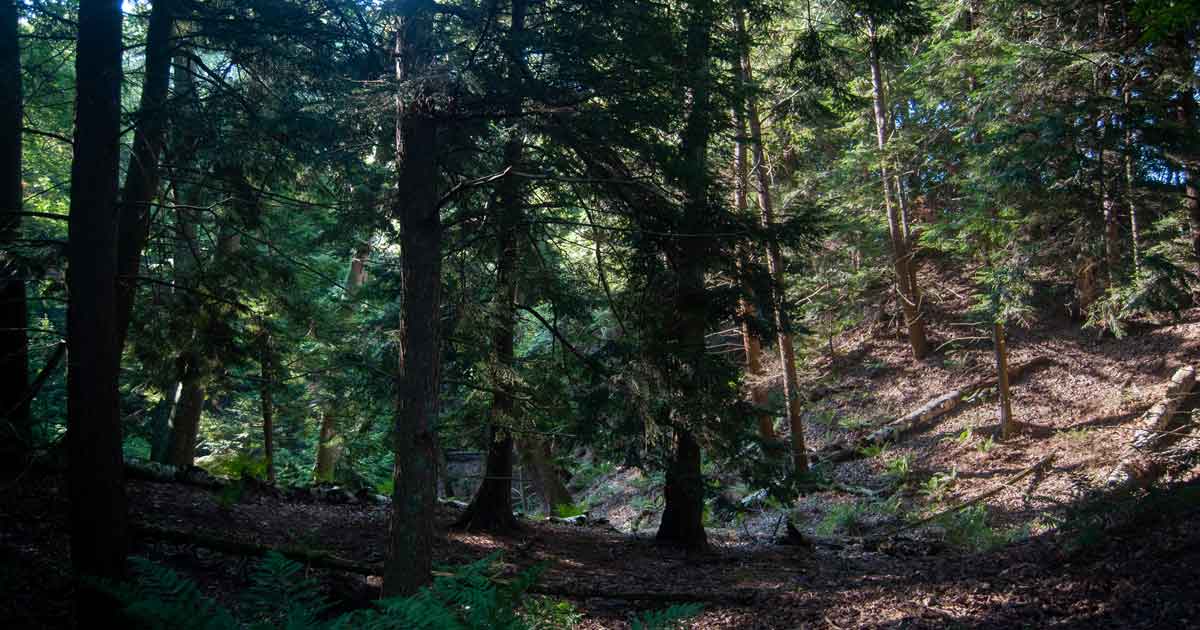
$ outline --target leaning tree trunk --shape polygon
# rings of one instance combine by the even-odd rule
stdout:
[[[171,70],[171,35],[173,28],[173,0],[154,0],[151,10],[147,36],[145,73],[131,154],[121,197],[118,220],[118,277],[117,306],[118,350],[123,350],[131,319],[142,255],[149,234],[152,202],[158,193],[159,177],[158,160],[164,145],[167,117],[167,101]]]
[[[16,239],[20,237],[22,202],[22,148],[23,106],[17,4],[16,0],[0,0],[0,455],[4,460],[3,465],[18,463],[30,447],[32,438],[27,393],[29,375],[27,327],[28,320],[25,275],[22,264],[14,257]]]
[[[673,411],[675,450],[667,470],[664,488],[664,510],[656,539],[694,549],[707,549],[708,542],[703,523],[703,477],[701,469],[701,450],[695,432],[701,429],[707,410],[697,403],[705,394],[704,376],[706,356],[705,334],[708,297],[705,284],[705,274],[715,246],[709,238],[688,238],[672,244],[676,281],[673,310],[676,321],[669,325],[676,347],[674,359],[682,369],[673,378],[684,381],[670,384],[678,391],[680,408]],[[685,197],[682,226],[709,225],[707,155],[713,124],[710,59],[714,10],[712,0],[696,0],[690,3],[687,19],[686,68],[691,105],[682,138],[681,151],[685,168],[680,180]]]
[[[436,4],[430,0],[414,0],[400,4],[399,24],[395,35],[397,192],[392,213],[401,225],[401,290],[400,353],[397,377],[397,409],[392,438],[394,458],[392,515],[382,589],[385,596],[410,595],[432,580],[433,519],[436,500],[436,466],[434,430],[438,414],[440,381],[442,226],[439,210],[437,158],[438,138],[433,94],[427,76],[433,60],[433,18]]]
[[[116,222],[121,123],[120,92],[122,77],[122,14],[118,0],[80,0],[76,65],[76,116],[68,230],[68,395],[67,416],[69,511],[72,565],[79,577],[121,580],[128,546],[126,499],[123,484],[122,436],[119,412],[118,380],[119,360],[116,319]],[[88,582],[82,582],[78,597],[79,617],[98,627],[116,619],[115,607]]]
[[[917,288],[913,282],[914,277],[912,252],[906,239],[907,227],[899,213],[897,205],[893,202],[885,152],[887,140],[886,104],[879,55],[876,28],[874,22],[869,22],[870,46],[869,55],[877,146],[880,152],[880,173],[883,186],[885,207],[888,218],[894,268],[902,311],[908,331],[909,341],[914,357],[918,359],[924,358],[928,352],[928,346]]]
[[[790,317],[786,307],[786,297],[787,285],[782,254],[777,238],[772,235],[768,243],[768,267],[772,280],[772,306],[777,332],[777,338],[784,379],[784,390],[791,440],[791,450],[793,469],[802,473],[808,470],[808,456],[805,442],[797,371]],[[761,222],[764,229],[771,230],[775,222],[773,201],[763,142],[762,128],[757,99],[751,94],[746,101],[750,135],[749,140],[753,150],[754,162],[753,170],[757,180],[757,193],[761,214]],[[749,50],[745,47],[740,51],[739,80],[745,87],[753,84],[753,71]],[[742,19],[739,14],[739,32],[743,32]]]
[[[516,529],[519,525],[513,514],[512,491],[514,440],[510,429],[515,426],[516,403],[512,390],[515,379],[514,362],[515,307],[517,298],[518,231],[524,204],[523,191],[518,178],[509,176],[500,182],[497,193],[499,218],[496,266],[496,292],[492,326],[493,360],[491,384],[493,395],[489,418],[489,442],[483,480],[476,494],[456,525],[472,531],[504,532]],[[508,114],[515,116],[520,113],[523,51],[520,46],[525,26],[526,0],[512,0],[511,31],[508,38],[510,59],[508,79],[514,90],[507,104]],[[516,170],[520,166],[525,142],[519,129],[514,129],[504,148],[504,167]]]

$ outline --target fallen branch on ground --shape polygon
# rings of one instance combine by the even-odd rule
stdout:
[[[929,401],[917,409],[879,428],[867,435],[856,440],[834,443],[818,452],[816,456],[825,461],[838,462],[848,461],[862,456],[863,448],[897,442],[906,435],[918,429],[935,419],[960,407],[969,396],[996,384],[996,377],[989,377],[968,384]],[[1008,373],[1010,382],[1014,382],[1026,373],[1053,362],[1047,357],[1037,357],[1025,363],[1010,367]]]
[[[1153,452],[1172,432],[1167,432],[1172,420],[1186,398],[1190,396],[1196,383],[1196,369],[1190,365],[1178,369],[1171,378],[1164,396],[1142,418],[1132,440],[1117,465],[1107,478],[1106,485],[1117,492],[1147,487],[1166,472],[1166,468],[1158,461]]]

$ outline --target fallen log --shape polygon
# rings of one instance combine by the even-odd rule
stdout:
[[[341,571],[367,576],[383,575],[383,564],[349,560],[328,552],[293,546],[273,546],[255,542],[226,539],[199,532],[177,530],[145,524],[132,524],[132,532],[138,537],[175,544],[199,546],[226,554],[250,557],[262,557],[271,552],[276,552],[285,557],[313,568]],[[665,602],[700,602],[723,603],[740,605],[753,603],[762,597],[758,591],[721,593],[657,591],[614,591],[585,586],[566,587],[550,584],[531,586],[528,593],[569,598],[578,600],[598,598],[612,600]],[[453,577],[453,573],[434,570],[433,575],[440,577]],[[511,582],[505,578],[491,577],[492,581],[503,584]]]
[[[1196,369],[1192,366],[1185,366],[1178,369],[1171,378],[1164,395],[1142,418],[1130,444],[1126,449],[1117,465],[1106,479],[1106,486],[1111,490],[1118,492],[1134,490],[1148,486],[1167,471],[1154,452],[1165,436],[1171,436],[1167,432],[1177,411],[1192,391],[1196,383]]]
[[[864,448],[897,442],[906,435],[922,427],[931,421],[960,407],[967,398],[980,391],[996,385],[997,378],[989,377],[974,382],[946,393],[927,402],[917,409],[884,425],[865,436],[849,442],[837,442],[817,452],[817,457],[824,461],[839,462],[847,461],[860,457]],[[1008,375],[1010,382],[1014,382],[1028,372],[1051,363],[1050,358],[1042,356],[1009,368]]]

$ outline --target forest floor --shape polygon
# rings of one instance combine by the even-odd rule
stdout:
[[[438,516],[437,563],[454,566],[500,551],[507,571],[542,563],[547,567],[534,592],[571,601],[584,615],[583,628],[623,628],[633,610],[662,608],[672,602],[700,602],[706,607],[694,628],[1139,627],[1200,627],[1200,499],[1200,482],[1190,470],[1167,480],[1169,489],[1131,497],[1105,498],[1103,482],[1132,438],[1139,416],[1161,397],[1174,370],[1200,358],[1200,308],[1167,323],[1143,322],[1122,340],[1081,329],[1048,303],[1009,336],[1013,364],[1044,356],[1052,361],[1013,384],[1013,408],[1023,433],[1005,443],[998,440],[994,393],[986,393],[880,453],[825,469],[831,481],[878,493],[877,499],[837,491],[807,495],[791,510],[759,504],[723,521],[715,516],[710,526],[711,552],[690,553],[653,544],[658,486],[634,470],[617,468],[597,476],[579,495],[601,519],[588,526],[529,520],[517,535],[497,536],[448,531],[458,509],[444,504]],[[914,362],[892,324],[863,325],[834,338],[835,357],[810,347],[803,379],[809,398],[804,417],[810,449],[860,434],[958,386],[985,376],[993,369],[990,342],[976,338],[962,325],[969,289],[926,271],[934,357]],[[366,501],[329,502],[256,487],[237,494],[185,485],[129,480],[130,511],[137,526],[184,531],[264,546],[320,550],[357,563],[380,563],[386,546],[389,507]],[[32,473],[0,489],[0,628],[71,627],[65,489],[59,476]],[[189,575],[216,600],[232,603],[248,583],[252,561],[200,545],[165,542],[142,536],[133,551]],[[987,498],[964,546],[945,521],[896,533],[906,517],[924,517],[979,495],[1053,453],[1054,459],[1042,471]],[[351,608],[377,597],[379,579],[345,572],[312,569],[332,598]],[[815,545],[781,546],[774,540],[787,513]],[[725,488],[735,504],[753,491],[730,481]]]

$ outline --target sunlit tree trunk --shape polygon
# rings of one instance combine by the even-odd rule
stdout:
[[[751,322],[759,315],[753,297],[753,289],[749,277],[750,257],[743,247],[738,253],[738,268],[742,293],[739,299],[739,312],[747,378],[750,382],[749,389],[751,403],[756,410],[756,419],[759,437],[765,441],[772,441],[776,439],[772,415],[767,411],[768,393],[764,384],[765,378],[761,356],[763,342]],[[749,163],[747,146],[748,134],[745,102],[747,87],[740,71],[737,88],[741,93],[734,106],[735,129],[734,190],[734,205],[739,216],[746,216],[748,209]],[[738,6],[735,10],[734,25],[740,46],[747,46],[744,9]]]
[[[17,2],[13,0],[0,0],[0,455],[4,460],[2,465],[15,464],[19,466],[32,441],[27,392],[29,378],[27,325],[28,311],[24,270],[13,254],[16,239],[20,237],[22,202],[22,149],[23,107]]]
[[[410,595],[431,580],[434,512],[436,497],[435,429],[440,401],[441,281],[443,227],[440,219],[437,164],[438,134],[428,74],[434,55],[433,20],[436,4],[429,0],[405,0],[398,5],[398,23],[395,38],[397,192],[392,214],[401,225],[401,290],[400,353],[397,377],[397,408],[392,440],[394,458],[392,515],[382,591],[385,596]]]
[[[992,330],[998,382],[999,413],[1002,439],[1008,439],[1016,435],[1017,430],[1012,411],[1010,382],[1008,366],[1008,350],[1004,324],[994,323]]]
[[[768,268],[772,281],[772,306],[777,332],[777,340],[784,379],[784,395],[791,438],[791,457],[794,470],[798,472],[808,471],[808,456],[804,436],[802,410],[790,316],[786,307],[787,282],[782,253],[777,237],[772,236],[768,242]],[[753,171],[757,185],[757,197],[761,215],[761,224],[767,231],[775,227],[774,207],[763,139],[762,128],[757,99],[754,95],[749,95],[746,101],[747,116],[749,125],[749,142],[753,152]],[[747,86],[753,85],[753,69],[748,48],[742,48],[740,56],[740,82]]]
[[[67,433],[70,540],[72,564],[77,576],[113,580],[122,579],[128,545],[126,499],[123,484],[122,432],[119,413],[116,290],[117,251],[116,232],[121,119],[120,92],[122,77],[122,14],[118,0],[83,0],[79,3],[76,66],[76,117],[71,182],[67,256],[68,268],[68,428]],[[78,619],[87,619],[89,625],[118,627],[115,605],[92,584],[82,581],[77,592]]]
[[[886,96],[884,90],[878,47],[878,36],[874,22],[868,20],[869,56],[877,146],[880,152],[880,172],[883,189],[899,297],[913,354],[916,359],[924,358],[929,351],[917,288],[914,284],[913,259],[906,236],[908,229],[900,214],[897,204],[893,202],[891,181],[885,153],[887,138]]]

